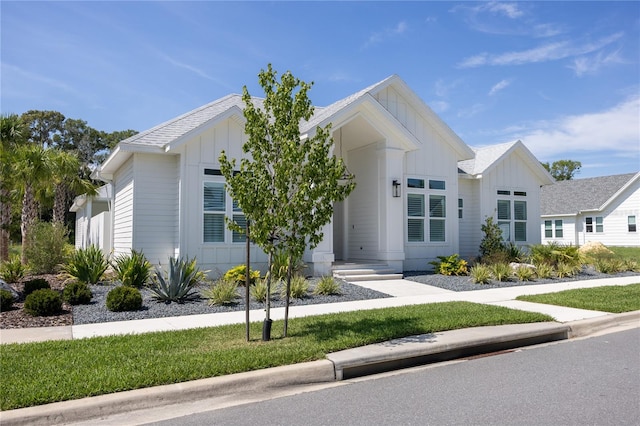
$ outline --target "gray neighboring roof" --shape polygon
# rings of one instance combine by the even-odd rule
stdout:
[[[628,173],[617,175],[562,181],[560,181],[552,185],[541,186],[541,216],[566,215],[573,215],[578,214],[583,211],[596,211],[601,209],[611,198],[634,178],[639,173]]]

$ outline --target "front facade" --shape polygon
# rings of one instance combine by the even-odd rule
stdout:
[[[638,230],[638,221],[640,217],[640,172],[626,174],[564,181],[542,187],[541,204],[542,211],[540,229],[542,241],[580,246],[589,242],[599,242],[607,246],[640,246],[640,234]]]
[[[318,108],[310,121],[301,125],[301,135],[313,135],[316,127],[331,124],[335,155],[342,157],[356,181],[356,188],[344,202],[334,205],[334,220],[325,226],[323,240],[318,247],[307,252],[304,259],[316,275],[328,274],[336,261],[385,263],[394,271],[425,270],[436,256],[460,253],[468,257],[476,256],[480,240],[480,227],[487,215],[500,216],[507,237],[520,244],[540,242],[537,219],[539,215],[539,187],[553,181],[521,142],[500,145],[498,150],[472,150],[396,75],[324,108]],[[242,147],[247,137],[244,133],[243,104],[240,95],[229,95],[121,142],[94,174],[111,187],[111,250],[114,254],[129,253],[130,249],[142,250],[152,263],[166,263],[169,256],[195,256],[201,268],[216,276],[245,260],[245,237],[228,230],[224,224],[225,216],[243,224],[242,212],[225,191],[218,158],[223,149],[229,158],[243,158]],[[251,246],[252,262],[264,268],[266,258],[259,248]],[[509,195],[499,195],[496,191],[509,191]]]

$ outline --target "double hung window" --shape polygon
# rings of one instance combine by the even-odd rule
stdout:
[[[441,180],[429,180],[413,178],[408,178],[407,183],[407,238],[408,242],[442,242],[446,241],[446,196],[444,192],[446,185],[445,181]]]
[[[227,242],[240,243],[245,241],[245,237],[244,233],[228,230],[225,223],[225,217],[229,218],[242,227],[247,223],[245,217],[237,203],[226,193],[224,181],[211,178],[212,180],[203,182],[203,243],[223,243]],[[209,175],[213,174],[205,171],[205,175]]]
[[[512,196],[510,190],[498,190],[497,194],[499,198],[497,201],[497,224],[502,232],[502,237],[504,241],[527,242],[527,201],[522,199],[528,195],[523,191],[514,191]],[[547,231],[545,227],[545,236]]]

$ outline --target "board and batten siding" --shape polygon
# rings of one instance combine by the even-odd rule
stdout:
[[[134,207],[134,236],[133,247],[137,250],[142,250],[149,261],[153,264],[168,265],[168,258],[175,255],[178,247],[177,239],[179,231],[178,224],[179,199],[178,194],[178,155],[143,154],[137,153],[134,160],[135,170],[134,178],[135,184],[134,189],[136,200]]]
[[[482,237],[481,227],[483,223],[483,219],[480,214],[479,181],[470,179],[459,179],[459,193],[458,198],[463,199],[462,219],[459,219],[459,230],[460,240],[459,255],[465,259],[470,260],[479,255],[479,248]]]
[[[224,181],[221,176],[204,176],[204,169],[220,169],[219,156],[224,149],[228,159],[235,158],[238,168],[240,160],[246,155],[242,152],[242,146],[246,140],[242,122],[235,118],[228,118],[208,127],[185,143],[180,149],[183,173],[180,179],[182,183],[180,216],[183,230],[180,236],[180,251],[197,258],[200,269],[209,271],[210,277],[218,277],[232,267],[245,262],[245,251],[246,247],[244,243],[232,243],[232,231],[226,230],[225,243],[203,243],[203,189],[205,181]],[[251,245],[251,254],[252,269],[259,269],[266,273],[267,256],[257,246]]]
[[[348,258],[365,260],[370,259],[377,259],[379,246],[379,226],[378,222],[379,214],[378,183],[377,168],[371,166],[377,163],[376,144],[352,150],[348,154],[350,161],[349,166],[356,179],[356,187],[349,197],[348,201],[349,205],[347,222],[348,232]]]
[[[115,257],[121,254],[129,254],[132,247],[133,239],[133,216],[134,194],[134,160],[132,156],[119,168],[113,179],[114,190],[115,196],[113,226],[113,253]]]

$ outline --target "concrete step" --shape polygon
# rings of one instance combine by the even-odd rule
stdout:
[[[390,280],[402,279],[404,274],[390,273],[387,274],[371,274],[349,275],[338,275],[337,277],[342,279],[348,282],[367,281]]]
[[[352,269],[334,270],[333,272],[334,276],[353,275],[361,275],[390,274],[394,273],[394,269],[384,268],[375,269],[373,268],[363,268],[361,269]]]

